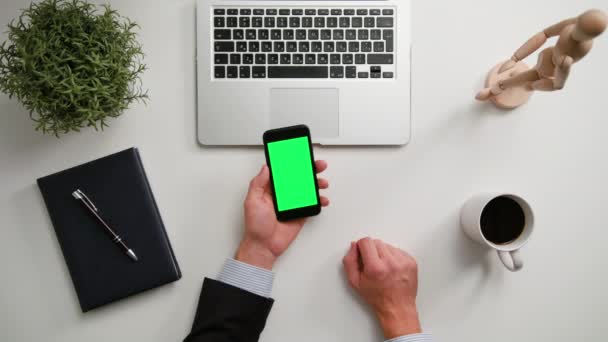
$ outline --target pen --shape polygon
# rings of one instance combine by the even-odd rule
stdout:
[[[76,199],[82,202],[85,207],[96,217],[105,229],[111,236],[114,243],[120,246],[131,259],[135,261],[139,261],[137,257],[133,250],[128,247],[122,239],[100,216],[97,208],[85,193],[79,189],[78,189],[71,194]]]

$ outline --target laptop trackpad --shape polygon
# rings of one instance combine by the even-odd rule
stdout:
[[[270,100],[270,106],[271,110],[270,121],[271,127],[276,128],[290,126],[300,124],[305,124],[310,128],[313,139],[317,137],[324,138],[335,138],[339,136],[339,89],[304,89],[282,88],[271,89]]]

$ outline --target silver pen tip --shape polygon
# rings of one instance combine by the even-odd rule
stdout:
[[[80,200],[78,199],[82,199],[82,195],[81,197],[79,190],[77,190],[73,192],[72,195],[74,198]]]
[[[133,251],[134,250],[129,249],[127,252],[128,255],[132,260],[137,261],[138,261],[138,257],[136,255]]]

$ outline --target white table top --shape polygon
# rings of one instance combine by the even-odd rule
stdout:
[[[347,287],[341,271],[341,259],[350,241],[369,235],[383,239],[411,252],[420,262],[419,308],[425,330],[433,332],[438,341],[601,341],[608,335],[607,261],[604,244],[608,237],[606,130],[608,126],[606,80],[608,73],[608,34],[600,38],[591,54],[573,69],[571,79],[562,93],[535,94],[528,105],[509,114],[472,101],[490,67],[511,55],[527,38],[550,24],[593,7],[607,9],[605,0],[568,1],[552,6],[555,1],[416,1],[413,7],[413,141],[404,148],[316,148],[316,155],[329,161],[331,207],[310,222],[276,267],[275,302],[262,341],[381,341],[381,335],[372,316]],[[232,255],[242,230],[242,202],[248,182],[264,161],[260,148],[202,148],[195,139],[194,0],[140,0],[136,1],[111,1],[113,6],[142,25],[141,36],[150,69],[144,76],[144,85],[150,89],[151,101],[147,106],[137,104],[102,133],[89,130],[57,139],[34,131],[27,113],[16,101],[0,95],[0,226],[3,232],[0,241],[0,341],[180,341],[189,332],[203,277],[217,275],[225,257]],[[82,315],[71,281],[35,180],[39,177],[133,146],[139,147],[169,235],[184,276],[180,281]],[[459,228],[458,209],[471,194],[491,190],[513,191],[530,200],[536,212],[537,228],[531,242],[524,248],[525,270],[513,275],[503,268],[497,257],[465,239]],[[3,28],[29,0],[11,0],[0,3],[0,24]]]

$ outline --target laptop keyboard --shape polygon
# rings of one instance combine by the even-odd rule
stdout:
[[[213,52],[212,61],[213,75],[215,79],[393,79],[395,75],[395,29],[396,21],[394,8],[308,7],[286,8],[236,7],[212,7],[212,40]]]

